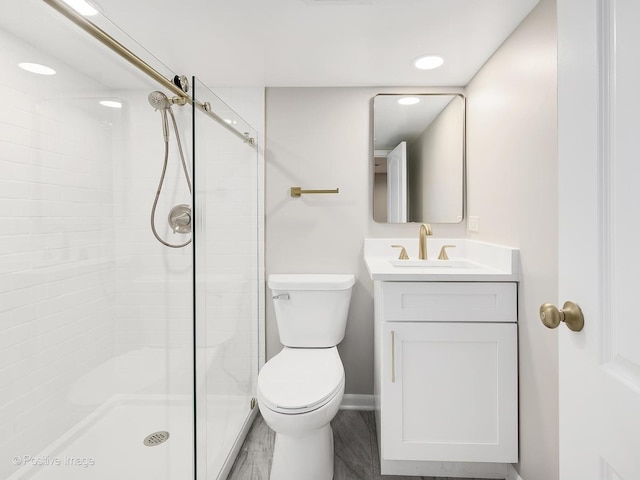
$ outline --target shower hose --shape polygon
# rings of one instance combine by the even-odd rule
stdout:
[[[155,225],[155,219],[156,209],[162,189],[167,169],[169,153],[169,140],[167,135],[164,139],[164,163],[160,179],[152,208],[150,221],[152,231],[157,240],[164,245],[171,248],[181,248],[191,244],[191,239],[181,244],[172,244],[161,238],[157,232]],[[192,194],[192,184],[188,172],[179,134],[176,120],[173,112],[171,108],[167,108],[168,112],[170,115],[181,161],[182,167],[190,194]]]

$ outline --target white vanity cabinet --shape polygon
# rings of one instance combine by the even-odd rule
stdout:
[[[507,463],[518,462],[517,369],[517,282],[492,282],[374,281],[375,321],[375,400],[382,473],[392,474],[474,476],[498,476]]]

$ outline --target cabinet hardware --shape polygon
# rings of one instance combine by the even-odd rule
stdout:
[[[335,194],[339,193],[339,188],[332,190],[304,190],[300,187],[290,187],[290,193],[291,197],[299,197],[304,194],[328,194],[332,193]]]
[[[391,379],[392,383],[395,383],[396,376],[395,373],[395,332],[391,330]]]

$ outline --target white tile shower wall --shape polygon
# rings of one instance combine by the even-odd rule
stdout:
[[[127,104],[125,127],[117,132],[116,143],[123,153],[114,156],[115,172],[117,328],[116,349],[118,359],[148,359],[147,366],[140,371],[127,370],[118,374],[122,393],[154,393],[191,394],[192,320],[192,245],[179,249],[172,249],[162,245],[153,237],[150,227],[150,213],[162,168],[164,155],[160,116],[147,102],[148,91],[116,92]],[[246,392],[257,361],[255,352],[258,344],[256,320],[259,314],[258,277],[263,258],[256,259],[254,253],[260,245],[262,223],[258,218],[262,187],[256,176],[263,171],[256,160],[255,151],[209,120],[197,124],[197,142],[202,142],[209,158],[199,162],[197,185],[206,187],[207,214],[204,238],[208,242],[205,261],[207,276],[206,306],[207,354],[202,357],[201,369],[208,368],[209,374],[220,381],[214,384],[226,393],[237,388]],[[174,204],[191,202],[181,168],[174,137],[171,131],[169,165],[156,217],[159,234],[171,243],[181,243],[186,237],[170,232],[166,220],[168,211]],[[191,176],[192,137],[190,107],[173,107],[179,127],[183,147]],[[245,108],[257,118],[262,117],[264,98],[252,91],[234,100],[246,99]],[[166,352],[168,357],[154,368],[148,365]]]
[[[191,393],[191,248],[172,250],[159,244],[151,234],[148,218],[162,167],[163,154],[160,115],[147,104],[148,91],[107,92],[96,83],[90,100],[68,98],[61,90],[84,86],[91,81],[65,67],[64,78],[33,77],[15,67],[29,49],[13,38],[0,33],[3,90],[7,96],[0,111],[0,216],[4,223],[0,238],[0,451],[0,478],[6,478],[12,467],[3,461],[16,454],[37,454],[102,402],[122,393]],[[239,144],[230,149],[219,143],[220,172],[214,175],[225,184],[217,187],[214,200],[227,203],[212,208],[211,224],[225,232],[226,242],[212,244],[214,266],[220,270],[211,285],[210,310],[222,323],[212,331],[212,345],[223,340],[225,331],[238,330],[226,347],[221,369],[232,377],[256,377],[255,364],[256,328],[238,324],[237,318],[257,319],[263,304],[256,292],[262,290],[262,255],[248,267],[252,273],[233,278],[244,258],[241,253],[235,265],[215,260],[227,258],[227,246],[250,237],[240,250],[262,248],[262,163],[248,162],[239,170],[231,153]],[[163,238],[176,239],[164,225],[169,205],[190,202],[173,145],[169,169],[157,216],[158,229]],[[175,108],[188,163],[191,157],[190,109]],[[254,118],[263,118],[264,100],[263,89],[253,89],[251,98],[244,97]],[[96,97],[104,93],[122,98],[125,108],[114,113],[96,104]],[[258,301],[239,304],[238,296],[248,294]]]
[[[196,121],[197,214],[204,234],[198,237],[206,243],[199,243],[197,250],[198,294],[204,293],[198,300],[198,340],[200,359],[207,358],[207,376],[199,378],[199,413],[206,409],[206,416],[217,420],[200,424],[199,454],[210,458],[206,471],[199,472],[204,476],[217,475],[215,464],[225,460],[219,454],[228,450],[218,448],[226,430],[235,437],[250,413],[250,400],[255,394],[259,358],[260,327],[264,328],[263,315],[263,218],[262,187],[263,155],[260,138],[257,150],[248,146],[209,119],[203,118]],[[244,118],[261,121],[255,127],[262,131],[264,118],[264,89],[227,89],[215,91],[233,105]],[[200,91],[200,100],[209,101],[208,92]]]
[[[113,267],[112,177],[110,159],[111,130],[107,111],[93,99],[83,99],[77,90],[102,89],[99,84],[66,66],[59,59],[48,58],[52,65],[61,66],[62,73],[55,77],[38,77],[20,70],[16,64],[38,52],[14,37],[0,32],[3,102],[0,111],[0,220],[3,226],[0,235],[0,476],[5,479],[13,468],[7,460],[14,455],[34,455],[93,408],[77,387],[77,380],[111,355],[115,332],[113,317],[114,298]],[[75,85],[76,91],[69,91],[69,85]]]
[[[256,256],[259,246],[258,176],[259,166],[257,150],[243,143],[220,127],[212,125],[203,125],[200,141],[204,143],[205,158],[201,158],[198,164],[204,171],[206,204],[203,209],[205,223],[207,292],[206,297],[206,346],[216,358],[208,372],[207,379],[207,393],[240,396],[252,396],[257,371],[258,357],[258,344],[259,284],[260,279],[259,260]]]
[[[258,298],[257,311],[252,311],[252,315],[256,315],[259,320],[259,327],[252,332],[252,343],[258,345],[257,349],[259,365],[263,364],[266,356],[265,349],[265,280],[264,239],[265,234],[264,227],[264,209],[265,181],[264,175],[265,119],[265,89],[257,87],[218,87],[213,89],[215,94],[228,104],[233,106],[234,110],[246,121],[257,130],[257,149],[256,153],[257,183],[256,189],[257,209],[257,248],[258,252],[257,265],[257,294]],[[257,380],[257,372],[254,372],[253,385]],[[247,155],[245,148],[243,155]]]
[[[150,225],[150,214],[164,162],[164,145],[160,113],[154,110],[146,100],[150,90],[120,91],[116,94],[124,100],[127,107],[123,113],[126,117],[117,132],[115,142],[120,152],[114,156],[114,186],[115,230],[116,310],[115,315],[117,320],[115,381],[120,394],[190,394],[192,373],[192,245],[181,248],[170,248],[163,245],[153,236]],[[188,235],[174,234],[169,229],[167,218],[170,208],[177,204],[191,204],[190,194],[182,169],[170,118],[170,146],[167,172],[158,204],[155,222],[159,235],[169,243],[180,244],[189,239]],[[191,177],[191,108],[173,106],[189,173]],[[129,368],[129,359],[138,362],[139,368]]]

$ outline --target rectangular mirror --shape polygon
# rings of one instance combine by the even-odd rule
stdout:
[[[378,94],[373,99],[373,118],[374,132],[372,165],[373,169],[373,211],[374,221],[384,223],[460,223],[464,214],[465,130],[465,97],[461,94]]]

